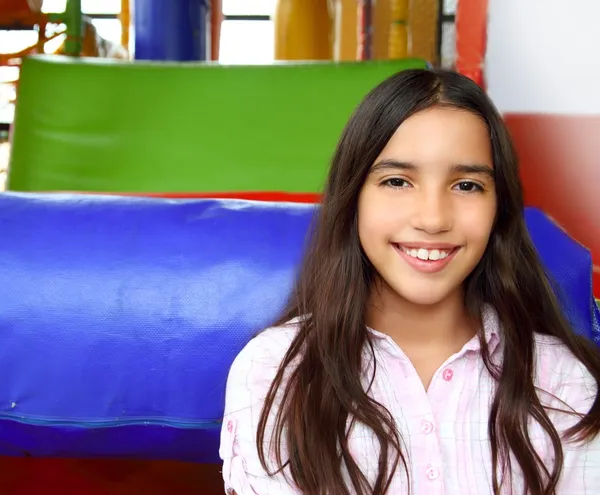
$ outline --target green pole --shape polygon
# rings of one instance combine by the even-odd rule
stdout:
[[[64,16],[64,21],[66,25],[66,34],[65,51],[67,55],[74,56],[78,56],[81,54],[82,46],[82,35],[83,27],[81,5],[81,0],[67,0],[66,9]]]

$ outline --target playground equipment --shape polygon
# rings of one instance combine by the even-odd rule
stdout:
[[[203,463],[218,463],[218,440],[227,372],[235,355],[256,332],[273,322],[288,297],[316,207],[312,205],[224,200],[176,200],[76,195],[8,194],[0,195],[0,224],[3,233],[0,245],[0,369],[11,379],[0,382],[0,454],[12,456],[83,457],[190,460]],[[600,343],[599,311],[592,297],[590,281],[590,253],[536,209],[526,211],[527,226],[545,266],[557,283],[557,291],[565,314],[578,332]],[[213,495],[200,484],[198,493]]]
[[[408,67],[426,67],[425,62],[415,59],[366,63],[346,63],[288,64],[268,66],[228,66],[196,64],[112,63],[41,56],[29,58],[23,64],[19,98],[16,112],[8,184],[10,191],[73,191],[133,193],[215,193],[234,190],[242,192],[265,191],[315,194],[320,192],[331,156],[342,129],[355,106],[370,89],[391,74]]]
[[[20,67],[22,60],[28,56],[49,52],[48,43],[64,37],[64,41],[54,53],[63,55],[127,59],[129,55],[126,48],[127,44],[122,46],[103,39],[97,32],[91,20],[81,14],[81,0],[67,0],[65,12],[57,14],[42,14],[42,0],[4,0],[0,5],[0,24],[4,29],[19,28],[30,28],[38,31],[38,40],[32,45],[16,53],[0,53],[0,66],[9,66]],[[121,17],[122,25],[122,40],[128,43],[129,35],[129,0],[122,0],[123,10]],[[18,77],[12,80],[2,82],[16,87],[18,83]],[[67,26],[64,28],[57,27],[63,24]],[[9,102],[14,103],[11,98]]]
[[[335,60],[399,59],[409,57],[421,58],[435,64],[439,62],[437,50],[438,42],[437,27],[440,14],[437,0],[421,0],[415,3],[408,0],[389,0],[385,1],[363,0],[336,0],[330,4],[333,6],[333,52]]]
[[[211,54],[210,45],[210,38],[207,34],[211,19],[209,0],[133,0],[134,6],[135,48],[135,58],[141,60],[198,61],[204,61],[210,58]]]
[[[211,57],[217,59],[221,20],[221,0],[182,0],[177,2],[154,0],[121,0],[121,11],[118,17],[121,22],[121,44],[107,40],[100,36],[91,17],[82,14],[81,0],[67,0],[65,12],[42,14],[42,0],[3,0],[0,4],[0,26],[4,29],[27,27],[39,33],[37,42],[16,53],[0,54],[0,65],[10,65],[19,67],[23,58],[36,54],[52,53],[62,55],[118,59],[131,59],[130,48],[137,50],[139,58],[151,60],[205,60]],[[130,30],[133,3],[135,3],[135,26],[136,30],[135,47],[130,46]],[[61,38],[65,39],[58,48],[51,47],[48,43]],[[13,80],[4,82],[15,86],[19,82],[17,77]],[[207,41],[207,30],[210,26],[212,42]]]
[[[127,58],[130,45],[130,36],[132,20],[132,10],[136,11],[133,19],[135,26],[135,50],[137,58],[151,60],[204,60],[217,58],[221,19],[221,0],[182,0],[175,2],[168,0],[122,0],[119,17],[122,31],[121,44],[117,45],[101,38],[96,32],[90,19],[82,15],[81,0],[67,0],[65,13],[56,14],[41,14],[42,0],[5,0],[0,6],[0,26],[27,26],[36,27],[40,34],[37,43],[16,54],[1,55],[0,64],[13,60],[17,61],[25,56],[36,53],[44,53],[46,43],[57,37],[66,36],[65,42],[56,53],[74,56],[117,58]],[[65,24],[67,28],[50,36],[46,37],[46,25],[51,24]],[[211,34],[207,36],[208,28]]]
[[[408,26],[409,0],[393,0],[391,3],[391,18],[389,40],[389,54],[390,58],[402,58],[408,54],[410,44]]]
[[[275,36],[275,60],[331,60],[333,47],[332,32],[332,20],[329,2],[321,0],[278,0],[274,16]]]
[[[33,45],[17,53],[0,55],[0,65],[18,65],[23,57],[38,53],[46,53],[45,47],[48,42],[65,35],[65,40],[56,53],[74,56],[103,56],[103,53],[113,53],[118,54],[118,58],[123,58],[124,48],[116,46],[100,37],[94,29],[89,19],[84,19],[81,12],[81,0],[67,0],[65,12],[56,14],[45,14],[41,12],[42,2],[27,0],[11,0],[7,3],[0,4],[0,26],[29,26],[38,30],[39,34],[38,41]],[[129,40],[129,0],[122,0],[122,14],[121,18],[124,42]],[[46,31],[49,24],[59,25],[64,23],[65,28],[47,37]],[[107,48],[101,49],[102,44]]]
[[[46,36],[46,26],[50,22],[48,16],[41,13],[39,9],[32,10],[27,0],[12,0],[0,5],[0,26],[10,27],[15,26],[19,27],[28,26],[37,27],[39,31],[39,37],[37,43],[24,49],[17,53],[4,53],[0,54],[0,66],[13,65],[17,65],[22,57],[32,53],[44,53],[44,49],[46,42],[64,34],[64,31],[60,31],[49,37]]]
[[[477,0],[460,0],[457,5],[456,20],[456,70],[461,73],[469,77],[474,81],[481,86],[485,86],[484,79],[484,63],[487,39],[486,34],[487,12],[488,0],[483,1]]]
[[[219,61],[220,46],[221,28],[223,19],[222,0],[212,0],[211,5],[211,18],[210,22],[211,28],[211,55],[210,59],[213,61]]]

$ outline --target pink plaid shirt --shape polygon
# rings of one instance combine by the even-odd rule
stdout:
[[[389,336],[370,329],[373,335],[377,371],[370,395],[393,414],[408,458],[412,493],[416,495],[480,495],[491,494],[492,467],[488,428],[489,411],[495,385],[481,358],[479,341],[475,337],[440,367],[426,392],[411,362]],[[296,322],[267,330],[251,341],[236,358],[229,375],[220,450],[226,492],[241,495],[285,495],[302,493],[282,473],[270,478],[262,468],[257,455],[256,431],[265,396],[283,357],[295,335]],[[597,393],[596,382],[582,364],[556,339],[538,334],[536,338],[536,386],[562,400],[578,412],[587,414]],[[557,494],[576,495],[600,495],[600,435],[587,445],[564,443],[565,462]],[[351,434],[350,445],[356,461],[368,478],[373,480],[376,475],[378,455],[377,441],[369,430],[358,424]],[[484,315],[484,332],[494,362],[502,362],[501,334],[496,313],[487,309]],[[530,430],[533,445],[544,460],[550,462],[551,445],[538,424],[532,420]],[[550,411],[549,415],[559,433],[578,421],[576,416]],[[408,482],[403,469],[397,469],[389,494],[408,494]],[[523,494],[522,474],[514,462],[512,487],[505,486],[502,494]],[[541,403],[565,409],[562,404],[547,394],[540,392]],[[366,366],[365,381],[370,375],[371,363]],[[285,444],[282,451],[285,459]]]

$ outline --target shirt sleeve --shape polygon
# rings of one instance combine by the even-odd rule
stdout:
[[[291,480],[289,473],[285,476],[283,471],[271,477],[264,469],[259,460],[256,439],[257,427],[266,395],[275,376],[286,349],[274,338],[261,334],[250,342],[236,358],[230,370],[226,388],[226,400],[225,411],[221,433],[220,456],[223,462],[222,471],[226,493],[240,495],[301,495]]]
[[[596,438],[586,443],[571,441],[563,441],[564,460],[562,473],[557,490],[558,494],[581,495],[593,495],[600,494],[600,434]],[[579,414],[587,414],[591,408],[598,392],[596,381],[582,363],[569,353],[562,357],[563,364],[558,369],[554,379],[558,385],[555,394],[565,404],[555,402],[555,406],[563,410],[567,409],[564,404]],[[580,416],[558,412],[554,412],[550,415],[559,434],[580,421]]]

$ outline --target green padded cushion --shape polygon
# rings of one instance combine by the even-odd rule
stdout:
[[[408,68],[428,66],[425,62],[417,59],[361,63],[313,63],[260,66],[224,66],[213,64],[134,63],[60,57],[40,56],[26,59],[23,64],[16,114],[8,189],[22,191],[161,192],[282,191],[293,192],[316,192],[321,190],[330,159],[341,131],[351,113],[363,96],[378,83],[395,72]]]

